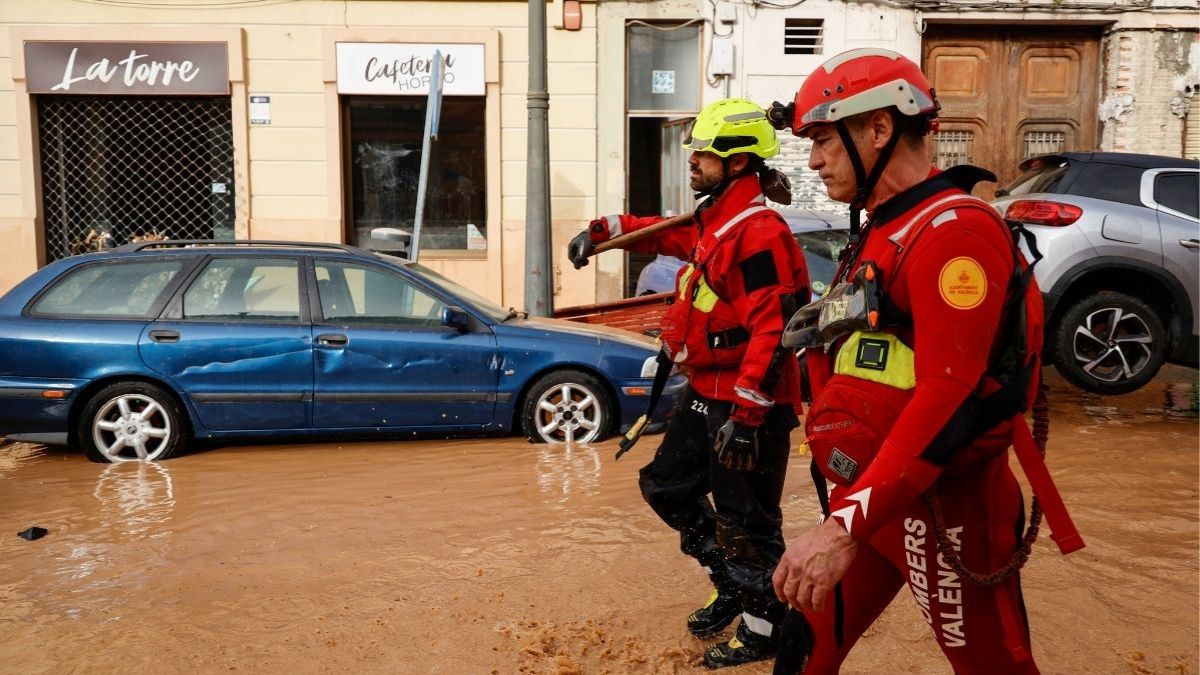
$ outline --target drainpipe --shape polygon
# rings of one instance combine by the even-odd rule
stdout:
[[[528,122],[527,180],[526,197],[526,254],[525,307],[528,314],[545,317],[553,315],[552,286],[549,180],[548,118],[549,98],[547,86],[546,23],[546,0],[529,0],[529,88],[527,96]]]

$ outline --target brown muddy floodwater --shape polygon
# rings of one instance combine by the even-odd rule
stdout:
[[[697,567],[678,554],[677,539],[645,508],[636,489],[636,471],[650,456],[658,437],[650,436],[622,462],[613,462],[614,442],[570,448],[528,445],[520,438],[222,447],[159,464],[91,465],[80,453],[15,443],[0,449],[0,673],[208,672],[305,673],[698,673],[703,643],[688,636],[683,619],[709,592]],[[1049,373],[1053,413],[1049,463],[1089,547],[1066,558],[1059,555],[1044,533],[1023,576],[1037,659],[1047,673],[1197,673],[1198,650],[1198,450],[1195,370],[1170,368],[1143,391],[1115,399],[1084,395]],[[844,672],[948,673],[911,598],[904,592],[859,644]],[[788,537],[813,523],[817,508],[804,457],[794,456],[784,498]],[[34,524],[50,532],[32,543],[14,535]],[[769,665],[755,664],[732,672],[768,674]]]

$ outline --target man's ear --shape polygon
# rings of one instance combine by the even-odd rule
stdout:
[[[742,175],[746,170],[749,164],[749,155],[746,153],[737,153],[729,156],[728,161],[728,170],[731,175],[738,176]]]
[[[896,128],[895,121],[890,112],[884,109],[878,109],[873,111],[870,119],[870,127],[871,134],[870,139],[873,147],[877,150],[881,150],[887,143],[893,134],[898,133],[898,129]]]

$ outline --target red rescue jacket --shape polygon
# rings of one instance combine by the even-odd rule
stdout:
[[[748,175],[735,179],[710,206],[697,210],[694,224],[672,228],[628,246],[629,250],[674,256],[690,262],[677,274],[676,299],[663,320],[662,340],[674,361],[690,371],[691,386],[702,396],[735,404],[734,420],[757,426],[774,404],[788,404],[799,414],[799,373],[796,358],[778,356],[782,331],[792,312],[809,299],[809,279],[803,254],[782,217],[765,206],[756,175]],[[664,218],[626,215],[606,217],[608,231],[593,236],[600,241],[658,223]]]
[[[1032,381],[1016,397],[1028,406],[1037,388],[1042,329],[1041,295],[1031,281],[1020,298],[1008,303],[1015,270],[1025,270],[1025,261],[1015,254],[1011,231],[990,206],[966,193],[981,175],[975,167],[957,167],[946,172],[932,171],[930,178],[877,207],[865,227],[859,252],[842,278],[849,278],[864,261],[876,264],[886,299],[885,321],[892,324],[880,333],[857,334],[837,341],[826,351],[811,348],[807,353],[814,398],[805,427],[816,464],[830,481],[849,486],[829,510],[854,537],[864,539],[911,504],[945,471],[1007,451],[1012,439],[1011,421],[997,424],[962,447],[953,430],[971,417],[973,402],[1000,389],[1000,384],[985,375],[992,363],[998,329],[1012,311],[1023,311],[1022,328]],[[884,360],[905,364],[885,375]],[[907,371],[909,382],[898,382],[896,373]]]

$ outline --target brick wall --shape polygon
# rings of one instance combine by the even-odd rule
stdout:
[[[1102,92],[1099,116],[1103,129],[1100,140],[1101,150],[1182,156],[1184,121],[1187,107],[1179,104],[1196,86],[1196,65],[1188,61],[1194,61],[1198,31],[1194,29],[1170,29],[1147,31],[1123,31],[1118,29],[1111,34],[1105,48],[1106,90]]]

